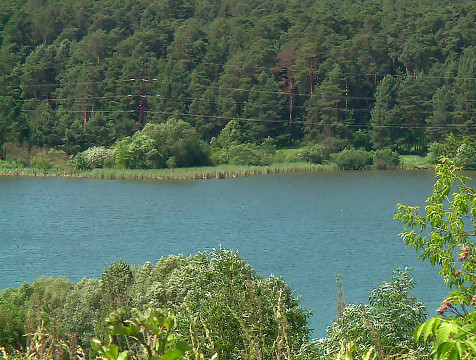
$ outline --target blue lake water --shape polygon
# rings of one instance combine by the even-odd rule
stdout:
[[[316,336],[323,336],[335,315],[334,299],[337,294],[335,274],[341,274],[346,303],[368,302],[369,293],[383,281],[391,279],[392,269],[411,266],[419,283],[414,292],[428,307],[430,314],[438,306],[446,291],[435,269],[417,259],[417,254],[405,246],[397,234],[403,230],[402,224],[392,219],[398,202],[422,206],[430,193],[434,179],[433,171],[389,171],[327,172],[282,174],[220,180],[178,181],[174,182],[43,178],[0,177],[0,289],[32,281],[41,276],[64,276],[76,281],[84,277],[99,277],[106,266],[120,258],[131,264],[142,264],[147,261],[156,262],[160,257],[180,253],[187,255],[219,247],[237,250],[262,276],[281,275],[301,298],[302,306],[315,311],[310,321]]]

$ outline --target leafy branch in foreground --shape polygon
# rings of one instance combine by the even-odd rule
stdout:
[[[457,173],[458,168],[448,159],[443,159],[442,163],[438,164],[435,169],[437,180],[434,186],[432,194],[426,201],[425,213],[422,215],[418,206],[409,206],[398,204],[398,212],[394,219],[399,219],[405,224],[405,228],[413,229],[400,234],[406,244],[420,252],[419,259],[428,259],[433,266],[437,265],[441,266],[440,274],[444,275],[444,281],[449,288],[454,290],[447,299],[455,304],[461,304],[464,313],[467,306],[474,306],[476,285],[474,281],[476,273],[476,254],[473,240],[476,235],[476,194],[474,189],[466,185],[470,179]],[[450,195],[451,190],[457,185],[457,191]],[[442,307],[443,312],[449,308]]]
[[[422,324],[415,330],[414,337],[418,340],[423,333],[425,344],[430,335],[436,339],[436,344],[431,351],[435,359],[474,359],[476,352],[476,310],[463,317],[457,318],[449,317],[443,320],[439,317],[434,317]]]
[[[437,310],[441,316],[431,318],[416,329],[414,335],[417,340],[423,334],[425,343],[430,336],[436,340],[432,350],[435,359],[473,359],[476,355],[476,313],[474,309],[476,302],[476,275],[476,255],[473,239],[476,234],[476,191],[467,185],[470,179],[457,173],[458,169],[451,160],[443,158],[440,164],[436,165],[435,172],[437,178],[432,194],[427,200],[424,215],[420,214],[419,206],[409,206],[398,204],[398,212],[394,217],[400,220],[411,229],[400,234],[406,244],[420,252],[419,258],[428,259],[433,266],[437,265],[441,266],[440,274],[444,275],[444,282],[452,291]],[[453,316],[445,317],[446,311],[451,312]],[[455,185],[457,190],[450,194]]]
[[[126,313],[126,309],[120,309],[113,312],[105,319],[106,325],[106,329],[109,339],[109,343],[105,346],[100,339],[96,338],[92,339],[92,348],[98,353],[100,358],[105,359],[125,360],[130,356],[133,358],[143,358],[151,360],[172,360],[181,359],[191,347],[186,342],[179,342],[174,332],[176,321],[175,316],[165,309],[149,309],[142,313],[135,309],[132,310],[133,316],[129,319],[125,319]],[[130,350],[119,352],[119,348],[115,343],[116,337],[121,335],[134,340],[144,349],[144,356],[138,356]]]

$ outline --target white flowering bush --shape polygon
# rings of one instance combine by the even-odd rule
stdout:
[[[85,161],[87,167],[92,169],[97,168],[101,168],[104,166],[104,162],[109,158],[114,156],[113,150],[107,148],[100,146],[102,147],[92,147],[81,153]]]
[[[465,169],[476,169],[476,146],[468,141],[467,143],[462,143],[458,148],[456,152],[455,160],[455,164]]]

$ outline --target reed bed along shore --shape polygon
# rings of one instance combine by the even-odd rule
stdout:
[[[324,165],[319,165],[308,163],[279,163],[265,166],[222,165],[218,166],[165,169],[111,169],[107,168],[84,171],[57,169],[43,170],[28,168],[0,169],[0,176],[63,177],[88,178],[97,179],[117,179],[136,180],[140,179],[149,180],[179,180],[210,179],[214,178],[221,179],[232,177],[244,177],[252,175],[299,172],[312,172],[322,170],[337,170],[336,166],[332,164]]]

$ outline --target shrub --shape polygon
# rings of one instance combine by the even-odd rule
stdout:
[[[188,123],[182,120],[171,118],[165,123],[161,124],[156,124],[148,123],[139,134],[145,135],[152,139],[158,152],[163,156],[163,161],[164,165],[169,158],[174,157],[170,162],[173,166],[180,167],[187,167],[208,165],[210,152],[209,146],[201,140],[196,130]]]
[[[342,344],[353,343],[358,347],[357,353],[363,355],[369,348],[373,347],[381,354],[388,356],[417,350],[422,356],[426,353],[424,349],[419,349],[412,336],[413,331],[426,317],[426,309],[422,302],[417,302],[411,290],[415,285],[415,280],[411,278],[411,269],[393,271],[392,282],[383,282],[377,289],[373,290],[369,298],[370,305],[350,305],[345,307],[340,317],[327,330],[328,335],[317,344],[321,356],[328,357],[335,357],[341,350]]]
[[[157,149],[155,142],[148,134],[137,133],[131,138],[126,138],[117,142],[114,148],[115,162],[115,167],[123,169],[160,168],[164,167],[164,159]]]
[[[136,359],[161,360],[175,360],[182,359],[186,352],[191,350],[191,346],[186,343],[179,341],[175,333],[176,319],[175,315],[166,309],[149,309],[142,313],[136,309],[132,309],[133,316],[128,318],[124,308],[111,312],[105,319],[106,330],[108,335],[109,343],[105,345],[99,338],[93,338],[92,345],[93,350],[97,352],[100,358],[111,359],[125,359],[129,357]],[[125,342],[130,349],[120,352],[116,342],[119,335],[128,339]]]
[[[219,249],[210,254],[202,254],[186,259],[185,264],[172,272],[166,285],[165,299],[175,296],[180,316],[179,328],[187,342],[201,348],[205,356],[210,358],[216,351],[222,359],[234,359],[251,358],[255,355],[260,354],[257,358],[279,358],[279,353],[297,351],[309,334],[307,323],[308,314],[299,306],[298,300],[294,298],[289,287],[282,279],[273,277],[265,279],[255,273],[254,269],[239,257],[235,252]]]
[[[347,140],[344,140],[333,137],[326,137],[320,140],[319,139],[319,143],[322,147],[323,151],[323,156],[324,160],[329,160],[331,154],[340,152],[340,151],[344,150],[347,144]]]
[[[104,162],[109,158],[114,156],[113,150],[105,148],[106,147],[93,147],[89,148],[82,153],[85,160],[88,168],[92,169],[97,168],[101,168],[104,166]]]
[[[265,279],[255,273],[254,269],[234,252],[220,249],[209,253],[202,253],[186,258],[182,256],[171,256],[160,260],[156,266],[149,263],[133,268],[121,260],[105,270],[100,280],[85,279],[74,285],[63,279],[39,279],[32,284],[0,293],[0,313],[0,319],[3,325],[0,329],[0,343],[10,349],[20,350],[25,344],[25,335],[43,327],[60,339],[75,338],[88,352],[89,346],[88,342],[94,334],[104,341],[108,332],[108,324],[104,325],[100,318],[123,306],[129,319],[132,308],[138,308],[140,312],[153,308],[173,308],[178,316],[177,331],[185,342],[193,345],[194,358],[200,358],[200,353],[209,359],[217,352],[220,358],[227,359],[253,358],[257,353],[261,359],[283,358],[289,354],[296,354],[308,338],[309,332],[307,325],[308,313],[303,310],[287,284],[280,278],[270,277]],[[119,338],[116,344],[122,348],[128,344]]]
[[[7,351],[23,348],[26,346],[25,330],[26,318],[26,309],[24,305],[26,301],[31,298],[32,292],[31,285],[23,284],[18,290],[11,288],[4,289],[0,293],[0,325],[0,345],[6,348]]]
[[[36,169],[46,171],[52,168],[52,164],[51,159],[49,159],[47,155],[40,153],[38,153],[38,154],[32,157],[30,161],[30,166]]]
[[[217,138],[213,138],[211,141],[211,146],[218,148],[227,148],[233,145],[243,144],[246,140],[243,129],[239,123],[235,120],[230,120],[227,124],[222,130]]]
[[[22,169],[24,168],[24,164],[20,161],[16,160],[8,161],[4,160],[0,160],[0,169]]]
[[[467,141],[462,143],[458,148],[456,152],[455,159],[455,164],[465,169],[476,169],[476,142],[471,142]]]
[[[400,163],[400,157],[398,153],[393,151],[388,148],[383,149],[376,150],[373,156],[373,167],[377,169],[382,169],[397,168]]]
[[[325,150],[323,145],[317,144],[313,143],[315,144],[310,144],[303,148],[301,154],[302,160],[312,163],[317,164],[321,164],[324,159],[324,156]]]
[[[430,143],[428,155],[430,163],[435,164],[437,164],[442,156],[449,156],[446,146],[444,144],[436,142],[433,142],[431,145]]]
[[[464,137],[461,139],[456,139],[454,136],[450,135],[445,138],[445,143],[439,143],[435,142],[430,145],[428,155],[431,163],[436,164],[439,162],[442,157],[448,157],[454,160],[456,165],[464,169],[476,169],[476,141],[470,137]]]
[[[83,153],[81,152],[79,153],[78,153],[73,157],[72,158],[69,163],[71,167],[77,170],[85,170],[89,169],[89,166],[87,161]]]
[[[272,154],[264,149],[260,146],[255,144],[248,143],[246,144],[239,144],[230,146],[226,152],[225,152],[228,158],[227,161],[229,164],[236,165],[269,165],[272,161]]]
[[[77,336],[76,341],[84,348],[88,348],[93,337],[95,330],[100,322],[101,318],[101,284],[99,280],[95,279],[87,279],[85,278],[77,283],[68,293],[61,311],[60,319],[63,325],[68,332]]]
[[[370,164],[371,160],[371,154],[363,150],[349,149],[351,150],[345,149],[340,152],[336,154],[331,154],[331,160],[337,164],[338,168],[346,170],[360,170],[366,168]]]

